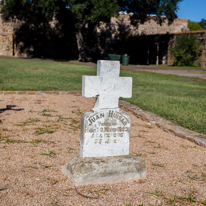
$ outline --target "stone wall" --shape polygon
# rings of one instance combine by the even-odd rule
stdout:
[[[11,22],[6,22],[2,21],[1,16],[0,18],[0,55],[11,56],[13,56],[14,53],[13,48],[13,42],[14,28]]]
[[[173,23],[170,25],[169,26],[167,19],[161,26],[153,19],[151,19],[144,24],[140,24],[137,33],[140,34],[144,34],[148,35],[155,34],[162,34],[176,32],[188,31],[188,19],[175,19]]]
[[[194,34],[199,40],[201,43],[203,47],[203,51],[202,51],[201,55],[198,60],[198,64],[199,66],[205,68],[206,70],[206,30],[203,30],[199,31],[195,31],[185,32],[189,34]],[[175,40],[179,35],[183,34],[183,32],[178,32],[180,33],[175,33],[171,34],[170,40],[168,44],[168,65],[172,65],[173,63],[173,61],[169,53],[169,48],[174,44]]]
[[[99,27],[96,30],[99,39],[99,48],[101,51],[101,53],[104,53],[106,47],[110,47],[110,43],[118,44],[118,40],[122,38],[121,35],[125,33],[134,35],[135,36],[142,35],[146,35],[167,34],[173,32],[179,32],[188,30],[188,19],[177,19],[169,26],[167,19],[161,26],[155,21],[156,17],[151,17],[148,21],[143,24],[139,24],[138,27],[132,26],[130,20],[130,15],[126,14],[120,14],[118,18],[112,17],[110,24],[100,23]],[[18,41],[17,38],[16,31],[18,31],[19,25],[22,23],[18,22],[3,22],[0,16],[0,55],[13,56],[23,56],[25,57],[31,55],[29,53],[31,49],[32,49],[39,53],[36,48],[33,44],[37,44],[31,40],[33,36],[37,37],[39,35],[35,35],[34,32],[30,35],[25,30],[18,33]],[[55,53],[52,43],[50,43],[54,41],[49,40],[51,42],[42,44],[44,48],[48,54]],[[19,34],[22,38],[25,34],[25,41],[27,41],[27,43],[23,41],[19,41]],[[105,34],[105,38],[106,39],[102,40],[103,34]],[[30,37],[31,44],[30,46],[28,42]],[[49,39],[45,34],[43,38]],[[51,28],[54,22],[50,22]],[[26,36],[30,36],[28,39]],[[57,24],[57,22],[54,23]]]
[[[75,44],[75,37],[73,34],[73,26],[67,24],[65,27],[60,24],[54,19],[50,22],[44,21],[46,22],[41,22],[41,19],[34,20],[31,24],[27,24],[23,22],[16,19],[12,21],[3,21],[0,14],[0,55],[8,56],[23,57],[31,57],[54,58],[76,58],[77,54]],[[1,4],[0,9],[1,11]]]
[[[143,24],[138,23],[137,26],[135,26],[131,25],[130,15],[128,14],[120,14],[118,18],[114,17],[111,18],[110,27],[111,28],[118,33],[121,28],[119,27],[123,27],[123,28],[128,30],[134,35],[147,35],[164,34],[169,33],[180,32],[189,31],[188,26],[188,19],[175,19],[173,23],[169,25],[168,22],[168,20],[166,20],[161,24],[163,25],[158,24],[157,21],[156,17],[152,16],[153,17],[148,17],[148,20]],[[101,23],[99,28],[97,30],[99,33],[105,26],[105,29],[108,25],[109,24]]]

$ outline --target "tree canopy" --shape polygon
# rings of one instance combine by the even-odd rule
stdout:
[[[188,29],[189,27],[190,31],[194,31],[203,30],[203,29],[198,22],[190,21],[188,21]]]
[[[160,24],[167,18],[170,23],[177,17],[176,13],[178,9],[178,4],[183,0],[2,0],[3,7],[1,11],[3,19],[15,18],[28,22],[32,21],[36,18],[49,21],[56,15],[57,20],[62,17],[65,12],[63,11],[67,10],[71,13],[70,17],[67,22],[74,25],[80,61],[86,61],[87,59],[85,50],[87,47],[88,42],[88,38],[94,30],[95,27],[101,22],[109,22],[112,16],[117,16],[121,10],[127,13],[132,13],[131,18],[133,24],[144,23],[149,17],[149,15],[155,15],[157,19]]]
[[[206,19],[202,19],[199,23],[201,27],[205,30],[206,30]]]

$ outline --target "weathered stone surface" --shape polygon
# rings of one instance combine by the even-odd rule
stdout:
[[[51,94],[53,92],[51,91],[42,91],[43,94]]]
[[[206,138],[196,138],[195,137],[194,142],[200,146],[206,147]]]
[[[63,174],[69,178],[76,186],[91,184],[118,183],[116,182],[129,181],[138,180],[146,177],[145,166],[145,161],[135,156],[129,156],[131,155],[126,156],[110,157],[92,158],[90,157],[86,158],[82,158],[77,155],[70,160],[67,164],[63,166],[62,170]]]
[[[16,94],[16,92],[14,91],[5,91],[4,94]]]
[[[0,55],[11,56],[13,56],[13,39],[14,29],[11,23],[12,22],[3,22],[0,15]],[[1,11],[1,7],[0,9]]]
[[[132,78],[130,77],[119,77],[120,71],[120,62],[118,61],[99,60],[97,63],[97,76],[83,76],[82,79],[82,96],[85,97],[97,97],[97,100],[94,108],[92,109],[95,110],[113,108],[118,108],[118,104],[119,100],[120,97],[127,98],[131,98],[132,96]]]
[[[80,157],[101,157],[114,156],[129,155],[129,150],[130,128],[130,123],[131,121],[129,115],[123,112],[119,109],[103,109],[98,111],[91,111],[86,113],[82,116],[81,129],[80,153]]]
[[[24,91],[18,91],[17,94],[26,94],[28,92]]]
[[[97,98],[95,106],[90,112],[86,113],[82,116],[81,129],[80,153],[80,157],[102,157],[113,156],[128,155],[129,153],[130,122],[130,117],[118,108],[119,97],[131,98],[132,94],[132,77],[119,77],[120,69],[120,61],[111,61],[99,60],[97,63],[97,76],[83,76],[82,81],[82,97],[95,97]]]
[[[168,20],[164,21],[161,25],[157,23],[156,18],[151,16],[150,19],[143,24],[139,24],[138,27],[131,25],[130,14],[121,14],[117,17],[112,17],[110,23],[110,24],[114,31],[116,31],[116,36],[118,33],[118,31],[122,28],[119,28],[122,23],[128,31],[134,35],[140,35],[144,34],[145,35],[162,34],[166,34],[167,32],[171,33],[172,32],[177,32],[188,31],[188,19],[184,19],[180,18],[175,19],[173,23],[171,24],[169,24]],[[97,32],[102,32],[100,31],[105,30],[105,28],[108,24],[105,23],[101,23],[99,28],[97,28]],[[112,37],[115,36],[114,34]]]
[[[28,93],[29,95],[36,94],[36,91],[28,91]]]
[[[69,91],[69,94],[72,94],[77,96],[81,96],[82,92],[80,91]]]

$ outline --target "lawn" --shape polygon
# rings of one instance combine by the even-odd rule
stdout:
[[[206,134],[206,80],[197,78],[186,77],[182,77],[174,75],[168,75],[148,72],[144,72],[129,70],[121,70],[121,76],[129,76],[133,77],[133,97],[125,100],[138,106],[142,109],[152,112],[160,116],[172,121],[177,124],[187,128],[201,133]],[[81,90],[81,79],[82,75],[96,75],[96,67],[77,65],[60,62],[39,60],[19,59],[14,59],[0,58],[0,90],[18,91],[25,90],[74,90]]]

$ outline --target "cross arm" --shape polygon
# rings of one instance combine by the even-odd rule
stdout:
[[[97,97],[95,96],[99,95],[98,88],[100,80],[101,79],[100,76],[82,76],[82,96],[85,97]]]
[[[116,92],[117,96],[118,96],[122,98],[131,98],[132,96],[132,78],[130,77],[120,77],[119,80],[118,86],[118,90]]]

